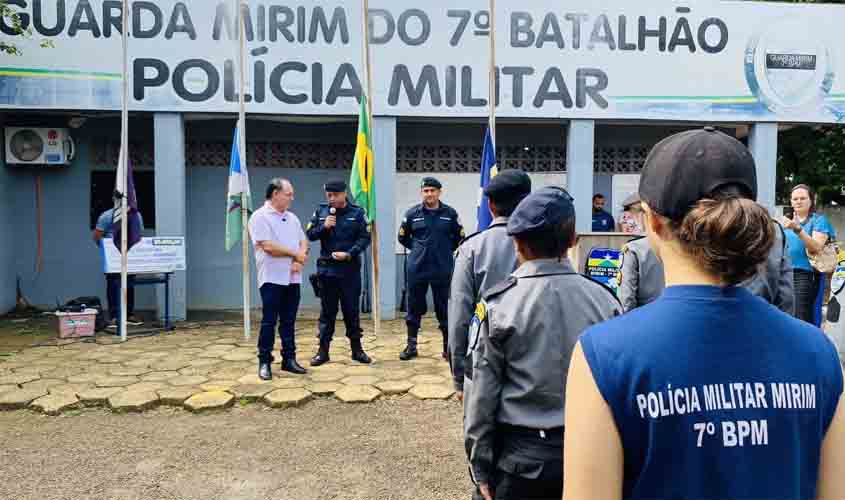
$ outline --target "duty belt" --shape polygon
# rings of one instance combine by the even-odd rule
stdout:
[[[563,426],[546,429],[539,429],[513,425],[502,423],[497,423],[497,426],[505,433],[520,435],[540,436],[543,439],[562,439],[564,434],[564,428]]]

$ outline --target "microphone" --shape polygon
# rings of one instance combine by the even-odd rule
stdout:
[[[329,212],[331,216],[335,216],[336,212],[336,208],[334,207],[330,207]],[[328,229],[331,231],[332,228]]]

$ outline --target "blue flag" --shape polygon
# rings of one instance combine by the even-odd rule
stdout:
[[[493,177],[497,176],[498,170],[496,162],[495,149],[490,128],[488,127],[485,136],[482,156],[480,186],[479,201],[477,209],[478,231],[485,230],[492,222],[492,217],[488,205],[488,197],[484,194],[484,190],[487,186]]]

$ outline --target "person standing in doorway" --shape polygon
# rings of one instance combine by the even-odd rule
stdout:
[[[105,273],[109,321],[109,328],[116,328],[120,313],[121,273]],[[99,246],[103,244],[103,240],[114,238],[114,208],[110,208],[102,213],[98,218],[92,237],[94,242]],[[144,324],[134,313],[135,305],[135,294],[134,285],[135,275],[129,274],[127,280],[127,324],[133,326]],[[141,230],[145,229],[140,211],[138,214]],[[116,204],[118,198],[113,200]]]
[[[592,201],[593,206],[592,227],[592,232],[613,232],[615,229],[615,221],[611,214],[604,210],[606,199],[603,194],[598,193],[593,196]]]
[[[295,322],[300,300],[301,272],[307,258],[308,244],[299,219],[289,208],[294,198],[294,189],[290,181],[280,178],[273,178],[266,188],[264,205],[253,213],[249,221],[249,232],[255,253],[258,283],[262,301],[262,318],[258,344],[259,376],[263,381],[272,379],[271,367],[276,325],[278,321],[281,341],[282,370],[296,374],[306,374],[305,369],[296,361]],[[292,279],[300,276],[299,280]]]
[[[426,294],[429,286],[432,290],[435,312],[442,335],[443,349],[443,358],[447,359],[448,327],[448,309],[449,289],[454,263],[453,254],[465,235],[456,210],[440,201],[442,185],[438,180],[432,177],[424,177],[421,184],[422,203],[413,206],[406,212],[399,229],[398,241],[411,252],[407,256],[407,275],[408,285],[406,322],[407,328],[407,346],[400,356],[403,361],[411,360],[417,356],[417,339],[422,317],[427,311]]]
[[[370,244],[371,239],[364,209],[347,201],[346,182],[336,179],[324,185],[327,200],[314,213],[306,231],[309,241],[320,241],[320,256],[317,261],[317,272],[321,285],[321,309],[319,321],[320,342],[318,352],[311,360],[311,366],[320,366],[330,361],[329,351],[334,332],[339,303],[342,310],[347,337],[350,341],[353,360],[367,365],[371,362],[362,345],[362,330],[360,326],[360,300],[362,289],[361,270],[361,255]]]
[[[623,211],[617,226],[617,231],[628,234],[636,235],[640,235],[644,234],[644,230],[642,218],[643,217],[640,199],[638,194],[634,193],[623,201]]]
[[[825,276],[812,267],[807,255],[821,252],[827,242],[835,238],[835,231],[824,215],[816,213],[814,193],[809,186],[801,184],[794,187],[791,192],[791,205],[794,213],[791,218],[785,217],[782,222],[786,232],[788,250],[793,267],[796,317],[817,326],[821,325],[821,300],[825,285]]]

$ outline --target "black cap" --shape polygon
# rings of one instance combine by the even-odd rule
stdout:
[[[436,178],[430,177],[424,177],[421,182],[421,189],[424,188],[429,187],[438,189],[442,189],[442,185]]]
[[[508,169],[499,173],[490,180],[487,186],[483,190],[484,194],[494,201],[506,201],[523,198],[531,192],[531,180],[529,176],[521,170],[515,169]]]
[[[324,188],[325,192],[334,192],[336,193],[341,192],[345,192],[347,188],[345,181],[341,180],[332,180],[325,183]]]
[[[506,232],[511,236],[554,227],[566,219],[575,217],[573,199],[565,189],[548,185],[530,194],[521,201],[509,219]]]
[[[736,139],[716,130],[712,126],[701,129],[686,131],[671,136],[656,144],[647,157],[641,176],[639,191],[640,196],[656,213],[680,222],[699,200],[706,198],[719,188],[728,185],[736,185],[750,199],[757,200],[757,184],[755,162],[747,148]]]

